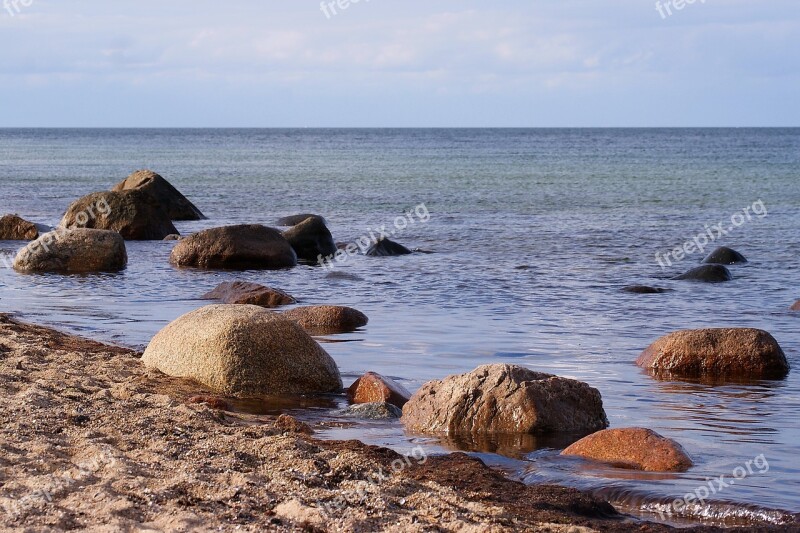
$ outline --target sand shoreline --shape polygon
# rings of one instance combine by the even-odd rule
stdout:
[[[554,486],[524,486],[462,453],[439,457],[403,457],[390,450],[353,441],[342,442],[322,441],[306,434],[306,426],[290,417],[261,416],[226,412],[186,401],[191,396],[209,392],[193,382],[165,376],[140,364],[139,353],[24,323],[0,313],[0,432],[0,526],[6,530],[52,531],[82,529],[97,531],[254,531],[275,530],[348,531],[667,531],[667,526],[640,522],[617,515],[609,504],[573,489]],[[787,530],[777,527],[752,530]]]

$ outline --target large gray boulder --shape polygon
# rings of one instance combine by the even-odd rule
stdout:
[[[327,393],[341,391],[342,383],[336,363],[324,350],[295,323],[261,307],[249,305],[210,305],[184,315],[168,325],[154,336],[141,359],[149,367],[155,368],[170,376],[190,378],[222,394],[238,396],[251,396],[285,394]]]
[[[291,246],[278,230],[260,225],[238,225],[214,228],[198,232],[179,241],[171,252],[170,261],[173,265],[184,267],[235,269],[278,269],[289,268],[297,265],[297,257]]]
[[[127,255],[124,239],[117,233],[112,231],[80,228],[71,230],[60,229],[43,235],[19,251],[14,261],[13,268],[21,272],[113,272],[124,269],[127,263]]]
[[[178,233],[166,212],[155,198],[146,192],[138,190],[128,190],[119,192],[99,192],[90,194],[79,199],[70,205],[60,224],[64,228],[86,228],[110,230],[117,232],[126,240],[162,240],[169,235]]]
[[[150,170],[140,170],[133,173],[124,180],[113,187],[112,191],[119,192],[129,190],[138,190],[146,192],[155,198],[166,212],[171,220],[200,220],[206,218],[195,205],[191,202],[163,177]]]

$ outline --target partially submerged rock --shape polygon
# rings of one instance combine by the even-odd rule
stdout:
[[[0,240],[12,240],[31,241],[39,237],[39,231],[36,224],[27,221],[16,215],[9,214],[0,218]]]
[[[117,231],[125,240],[162,240],[169,235],[178,233],[167,213],[156,199],[148,193],[140,190],[127,190],[119,192],[98,192],[87,195],[77,200],[70,205],[60,224],[64,228],[90,228]]]
[[[304,221],[309,218],[316,218],[321,219],[324,224],[326,224],[325,219],[319,215],[313,214],[298,214],[296,215],[292,215],[280,218],[276,221],[276,225],[285,227],[288,226],[294,226]]]
[[[365,255],[369,256],[380,257],[395,256],[412,254],[412,251],[407,248],[406,247],[387,238],[382,238],[372,245],[367,251]]]
[[[701,378],[715,380],[738,379],[782,379],[789,373],[789,365],[784,353],[775,338],[766,331],[748,328],[721,328],[677,331],[660,338],[647,348],[636,361],[637,365],[646,369],[658,377],[678,377]]]
[[[376,402],[372,403],[366,403],[353,405],[339,412],[340,416],[374,420],[387,419],[397,419],[402,416],[402,412],[397,406],[384,402]]]
[[[325,258],[331,256],[337,252],[337,248],[332,236],[322,217],[312,216],[297,224],[282,233],[295,251],[299,260],[317,263],[321,258]]]
[[[691,459],[679,443],[671,439],[666,438],[651,430],[643,428],[625,428],[623,429],[608,429],[597,432],[581,439],[564,450],[561,455],[578,456],[597,461],[611,464],[618,467],[645,471],[662,472],[683,472],[689,469],[693,464]]]
[[[22,272],[115,272],[124,269],[127,264],[127,254],[124,240],[117,232],[102,230],[81,228],[72,230],[60,229],[43,235],[19,251],[13,263],[13,269]]]
[[[347,333],[367,325],[369,319],[365,314],[353,308],[341,306],[306,306],[289,310],[282,313],[283,316],[296,322],[307,331],[312,334],[324,334]]]
[[[500,434],[519,433],[591,432],[607,428],[608,422],[599,391],[579,381],[536,372],[517,365],[494,364],[479,367],[472,372],[426,383],[404,407],[402,420],[408,430],[423,433],[496,433]]]
[[[195,205],[191,202],[163,177],[150,170],[140,170],[133,173],[124,180],[113,187],[111,191],[118,192],[129,190],[138,190],[143,191],[153,196],[166,212],[171,220],[200,220],[206,218]]]
[[[725,266],[717,264],[708,264],[693,268],[681,275],[674,278],[676,280],[684,280],[704,282],[714,283],[730,281],[734,278],[730,271]]]
[[[348,389],[347,394],[350,401],[355,404],[376,403],[389,403],[401,408],[406,404],[411,397],[411,393],[400,384],[390,378],[385,377],[375,372],[367,372],[353,383]]]
[[[207,300],[219,300],[225,304],[244,304],[255,305],[268,308],[272,308],[296,303],[296,300],[288,294],[282,291],[254,283],[239,281],[232,282],[223,282],[211,291],[203,295],[201,298]]]
[[[342,384],[338,368],[331,357],[295,323],[261,307],[248,305],[210,305],[182,316],[157,333],[144,352],[141,362],[170,376],[190,378],[222,394],[236,396],[255,396],[277,394],[329,393],[341,390]]]
[[[635,285],[631,286],[623,287],[622,291],[634,294],[658,294],[670,291],[670,289],[661,288],[641,285]]]
[[[800,311],[800,300],[799,300],[793,304],[790,309],[790,310],[795,311]]]
[[[184,267],[235,269],[278,269],[294,267],[297,263],[297,256],[290,245],[278,230],[260,225],[237,225],[214,228],[198,232],[179,241],[171,251],[170,262],[174,265]]]
[[[746,258],[740,253],[728,247],[719,247],[707,256],[702,263],[711,264],[731,265],[736,264],[743,264],[748,262]]]

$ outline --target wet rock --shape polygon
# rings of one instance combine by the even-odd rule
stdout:
[[[762,330],[746,328],[720,328],[677,331],[660,338],[645,350],[636,361],[637,365],[646,369],[658,377],[677,377],[704,378],[713,380],[740,379],[781,379],[789,373],[789,365],[782,349],[772,335]]]
[[[60,224],[64,228],[89,228],[116,231],[126,240],[161,240],[169,235],[178,233],[167,213],[155,198],[146,192],[138,190],[127,190],[119,192],[99,192],[90,194],[79,199],[70,205]]]
[[[730,265],[748,263],[747,259],[740,253],[728,247],[719,247],[706,257],[703,261],[703,263],[710,264]]]
[[[574,380],[536,372],[520,366],[505,364],[494,364],[479,367],[472,372],[426,383],[404,407],[402,420],[408,430],[423,433],[497,433],[501,434],[518,433],[590,432],[606,428],[608,423],[599,391],[584,383]]]
[[[243,304],[256,305],[268,308],[272,308],[297,303],[293,297],[282,291],[254,283],[239,281],[233,282],[224,282],[219,285],[213,290],[203,295],[201,298],[207,300],[219,300],[225,304]]]
[[[20,250],[14,261],[13,268],[21,272],[115,272],[124,269],[127,263],[127,254],[124,240],[118,233],[111,231],[81,228],[72,230],[60,229],[43,235]]]
[[[343,387],[337,365],[328,354],[295,323],[261,307],[248,305],[210,305],[182,316],[157,333],[148,346],[142,358],[143,363],[168,375],[193,379],[218,393],[234,396],[260,396],[274,394],[297,394],[337,392]]]
[[[381,257],[407,255],[412,253],[412,251],[400,244],[390,240],[387,238],[382,238],[370,247],[365,254],[366,256]]]
[[[296,322],[311,334],[319,335],[351,332],[368,324],[368,317],[356,309],[340,306],[306,306],[289,310],[282,313],[284,317]]]
[[[170,262],[174,265],[184,267],[235,269],[278,269],[294,267],[298,262],[295,252],[278,230],[260,225],[238,225],[214,228],[198,232],[179,241],[171,251]]]
[[[401,408],[406,404],[411,397],[411,393],[400,384],[391,379],[374,372],[368,372],[356,380],[349,388],[347,394],[350,401],[355,404],[378,403],[389,403]]]
[[[340,416],[374,420],[387,419],[399,419],[402,415],[402,411],[397,407],[389,403],[378,403],[366,403],[353,405],[339,412]]]
[[[324,218],[318,215],[314,214],[298,214],[296,215],[292,215],[280,218],[276,221],[276,225],[285,227],[290,226],[294,226],[304,221],[309,218],[317,218],[321,220],[323,224],[327,224]]]
[[[200,220],[206,218],[195,205],[191,202],[163,177],[150,170],[140,170],[133,173],[124,180],[113,187],[111,191],[118,192],[129,190],[136,190],[143,191],[153,196],[166,212],[170,220]]]
[[[790,309],[790,310],[795,311],[800,311],[800,300],[799,300],[793,304]]]
[[[203,395],[196,395],[187,399],[187,403],[194,404],[205,404],[214,409],[228,411],[232,410],[229,404],[222,398],[217,396]]]
[[[274,424],[276,428],[287,433],[295,433],[309,435],[314,433],[313,429],[307,424],[298,420],[293,416],[285,414],[279,415]]]
[[[638,285],[631,286],[623,287],[622,291],[635,294],[658,294],[670,291],[670,289],[660,288],[648,286]]]
[[[298,259],[314,263],[318,263],[320,258],[325,258],[331,256],[337,252],[337,248],[332,236],[321,217],[310,217],[305,220],[295,225],[289,229],[283,232],[283,236],[290,244],[297,254]]]
[[[333,280],[350,281],[363,281],[364,279],[358,275],[346,272],[334,271],[329,273],[324,277],[327,279]]]
[[[721,282],[731,281],[733,278],[731,273],[725,266],[717,264],[709,264],[694,268],[681,275],[674,278],[676,280],[685,280],[714,283]]]
[[[576,442],[563,451],[561,455],[578,456],[610,464],[622,468],[656,472],[683,472],[689,469],[693,464],[691,459],[682,447],[676,441],[666,438],[651,430],[643,428],[625,428],[623,429],[607,429],[590,435]]]
[[[27,221],[16,215],[9,214],[0,218],[0,240],[14,240],[31,241],[39,237],[39,230],[35,224]]]
[[[167,236],[162,240],[167,241],[176,241],[181,240],[182,237],[178,234],[172,234]]]

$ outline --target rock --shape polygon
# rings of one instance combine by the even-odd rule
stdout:
[[[407,255],[412,253],[412,251],[401,245],[386,238],[382,238],[370,247],[365,254],[366,256],[381,257]]]
[[[60,226],[66,228],[90,228],[117,231],[125,240],[161,240],[169,235],[178,233],[167,214],[155,198],[146,192],[138,190],[128,190],[120,192],[99,192],[90,194],[79,199],[71,204],[61,221]]]
[[[111,231],[79,228],[71,230],[60,229],[43,235],[20,250],[15,259],[13,266],[15,270],[22,272],[114,272],[124,269],[127,263],[127,254],[124,240],[118,233]]]
[[[230,411],[232,410],[229,404],[222,397],[207,395],[197,395],[188,398],[186,403],[193,404],[205,404],[214,409],[226,411]]]
[[[276,221],[276,225],[285,227],[290,226],[294,226],[304,221],[309,218],[317,218],[321,220],[323,224],[327,224],[326,220],[322,217],[318,215],[312,214],[299,214],[295,215],[292,215],[280,218]]]
[[[727,265],[748,263],[747,259],[740,253],[728,247],[719,247],[706,257],[703,261],[703,263],[710,264],[716,264]]]
[[[622,291],[635,294],[658,294],[670,291],[670,289],[661,288],[639,285],[635,285],[631,286],[623,287]]]
[[[389,403],[375,402],[377,403],[366,403],[353,405],[339,412],[340,416],[374,420],[385,419],[399,419],[402,415],[402,411],[397,407]]]
[[[294,267],[298,262],[295,252],[278,230],[260,225],[238,225],[214,228],[198,232],[179,241],[171,251],[170,262],[174,265],[184,267],[242,269],[278,269]]]
[[[168,235],[162,240],[167,241],[177,241],[182,239],[181,235],[177,234],[170,234],[172,235]]]
[[[790,310],[795,311],[800,311],[800,300],[799,300],[793,304],[790,309]]]
[[[283,312],[283,316],[296,322],[307,331],[312,334],[319,335],[341,333],[348,333],[368,324],[368,317],[359,311],[352,308],[340,306],[307,306],[293,309]]]
[[[646,369],[658,377],[668,377],[672,376],[718,380],[742,378],[757,379],[781,379],[789,373],[789,365],[782,349],[772,335],[763,330],[744,328],[726,328],[677,331],[660,338],[646,349],[636,361],[637,365]]]
[[[279,415],[274,424],[276,428],[286,433],[292,433],[310,435],[314,433],[313,429],[307,424],[290,415],[284,414]]]
[[[168,325],[154,336],[143,355],[142,362],[149,367],[155,368],[170,376],[190,378],[221,394],[236,396],[258,396],[274,394],[300,394],[337,392],[343,387],[337,365],[328,354],[295,323],[261,307],[248,305],[210,305],[184,315]]]
[[[328,273],[324,278],[336,281],[364,281],[363,278],[355,274],[344,272],[339,271],[335,271]]]
[[[0,218],[0,240],[15,240],[30,241],[38,238],[39,232],[36,225],[23,219],[16,215],[9,214]]]
[[[731,273],[725,266],[717,264],[709,264],[694,268],[681,275],[674,278],[676,280],[685,280],[716,283],[719,282],[731,281],[733,278]]]
[[[368,372],[356,380],[349,388],[347,394],[351,402],[355,404],[378,403],[390,403],[401,409],[406,404],[411,397],[411,393],[400,384],[389,378],[385,377],[373,372]]]
[[[402,421],[408,430],[422,433],[477,434],[491,434],[573,432],[593,432],[608,427],[608,422],[599,392],[585,383],[574,380],[536,372],[520,366],[505,364],[494,364],[479,367],[472,372],[426,383],[404,406]]]
[[[618,467],[653,472],[684,472],[694,465],[692,460],[677,441],[666,438],[651,430],[643,428],[625,428],[623,429],[608,429],[597,432],[581,439],[564,450],[560,455],[578,456],[597,461],[611,464]]]
[[[283,236],[290,244],[297,254],[298,259],[314,263],[318,263],[321,258],[326,258],[338,252],[332,236],[321,217],[310,217],[305,220],[295,225],[289,229],[283,232]]]
[[[206,300],[219,300],[225,304],[246,304],[255,305],[268,308],[272,308],[297,303],[294,298],[282,291],[254,283],[239,281],[233,282],[224,282],[219,285],[213,290],[200,297]]]
[[[111,191],[118,192],[129,190],[138,190],[146,192],[153,196],[166,212],[171,220],[199,220],[207,218],[190,201],[165,179],[155,172],[148,170],[140,170],[133,173],[124,180],[113,187]]]

